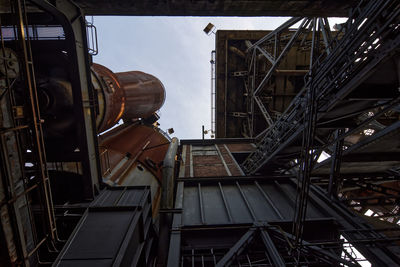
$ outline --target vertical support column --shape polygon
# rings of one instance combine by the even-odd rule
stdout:
[[[328,191],[328,195],[331,196],[335,196],[336,198],[339,189],[340,183],[340,169],[342,156],[343,146],[344,139],[342,137],[341,139],[337,141],[334,145],[334,152],[331,159],[331,167],[329,180]],[[335,137],[336,139],[344,133],[344,129],[338,129],[336,132]]]
[[[173,217],[169,211],[173,208],[174,197],[175,173],[175,158],[177,153],[178,145],[178,139],[174,137],[171,141],[163,162],[162,192],[161,203],[161,208],[166,212],[160,213],[160,224],[158,252],[158,259],[160,264],[165,264],[167,258],[169,239],[169,231],[171,223]]]
[[[185,177],[186,167],[186,161],[187,161],[186,157],[187,145],[182,145],[182,150],[181,161],[179,173],[179,177],[182,178],[180,177]]]
[[[164,159],[163,162],[163,167],[162,171],[163,173],[162,186],[161,209],[173,209],[173,198],[175,178],[175,159],[178,147],[178,139],[175,137],[172,139]]]
[[[228,69],[228,50],[229,52],[228,45],[228,41],[226,38],[225,43],[225,77],[224,100],[224,136],[222,137],[226,138],[227,136],[227,108],[228,84],[228,74],[229,76]]]
[[[182,216],[181,212],[179,213],[174,213],[173,218],[169,247],[167,265],[169,267],[174,267],[179,266],[181,251],[181,233],[180,228],[182,224]],[[181,210],[183,205],[183,200],[184,182],[178,182],[177,186],[175,204],[175,209]]]
[[[213,50],[211,52],[211,61],[210,59],[211,67],[211,134],[215,134],[216,128],[216,102],[216,94],[215,90],[216,86],[216,75],[215,71],[216,57],[216,52],[217,51]]]
[[[190,154],[190,177],[194,177],[194,170],[193,163],[194,165],[193,158],[193,149],[192,145],[189,146],[190,150],[189,152]]]
[[[317,28],[316,21],[316,17],[309,21],[311,22],[313,27],[312,36],[310,63],[309,68],[310,68],[308,85],[306,94],[306,111],[303,118],[304,123],[304,127],[302,139],[302,146],[300,166],[298,174],[299,185],[297,195],[298,193],[296,204],[295,214],[293,226],[293,231],[295,234],[295,245],[301,248],[303,237],[304,223],[307,212],[308,196],[310,184],[310,177],[314,162],[315,155],[314,146],[314,142],[317,114],[316,88],[314,85],[313,74],[313,60],[316,52],[317,52],[319,45],[318,39],[316,35]],[[298,250],[298,258],[300,254],[300,250]]]

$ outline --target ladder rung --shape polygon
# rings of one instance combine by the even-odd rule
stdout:
[[[0,132],[0,134],[2,134],[12,131],[18,131],[29,127],[26,125],[23,126],[20,126],[9,128],[2,129]]]

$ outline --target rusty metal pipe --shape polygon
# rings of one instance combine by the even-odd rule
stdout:
[[[175,159],[178,147],[178,142],[179,144],[178,138],[174,137],[169,145],[167,152],[163,161],[162,174],[162,190],[161,207],[165,209],[172,209],[174,200],[173,198],[174,186],[174,177]]]
[[[127,104],[123,116],[123,120],[130,120],[134,118],[144,118],[148,117],[161,108],[165,100],[165,88],[159,79],[149,74],[138,71],[132,71],[126,72],[115,73],[125,93]]]
[[[100,133],[110,128],[118,122],[121,118],[124,112],[126,104],[126,100],[125,93],[119,82],[117,77],[112,71],[105,67],[99,64],[92,64],[92,83],[94,88],[97,92],[99,104],[99,114],[96,120],[97,129]]]
[[[163,105],[165,98],[165,89],[161,82],[154,76],[141,72],[137,71],[114,73],[109,69],[99,64],[94,63],[91,67],[91,81],[97,96],[98,104],[96,123],[97,130],[100,133],[112,127],[122,118],[126,121],[136,120],[140,118],[148,118]],[[74,107],[73,92],[71,83],[63,77],[47,77],[43,76],[38,81],[38,100],[40,104],[41,117],[45,120],[44,128],[47,141],[52,140],[57,143],[63,142],[65,147],[76,148],[76,143],[72,137],[76,130],[76,120],[74,116]],[[65,138],[68,136],[72,138]]]
[[[129,121],[140,118],[147,118],[160,108],[163,104],[165,100],[165,88],[159,79],[149,74],[137,71],[114,73],[107,68],[99,64],[92,64],[92,84],[97,92],[99,103],[99,115],[97,121],[98,132],[102,132],[110,128],[114,125],[122,118],[127,121]]]
[[[167,210],[173,208],[174,198],[174,185],[175,179],[174,175],[175,163],[175,159],[177,152],[179,142],[177,138],[173,137],[167,151],[163,161],[162,174],[162,183],[161,204],[161,208]],[[159,218],[160,218],[159,242],[158,251],[158,264],[165,265],[167,257],[169,240],[169,230],[171,225],[172,219],[172,215],[169,213],[162,213]]]

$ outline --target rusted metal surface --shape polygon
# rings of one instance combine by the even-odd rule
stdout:
[[[159,79],[149,74],[138,71],[132,71],[128,72],[115,73],[125,92],[126,100],[126,104],[125,111],[123,115],[123,120],[129,120],[133,118],[146,118],[156,111],[161,108],[165,100],[165,90],[163,85]]]
[[[96,123],[98,132],[102,132],[112,127],[122,118],[127,121],[132,121],[138,118],[146,118],[162,107],[165,100],[165,90],[163,84],[155,77],[149,74],[137,71],[115,73],[106,67],[99,64],[93,63],[91,67],[91,81],[94,88],[97,93],[98,101],[98,114],[96,119]],[[61,78],[54,77],[39,80],[39,101],[41,105],[41,112],[45,119],[47,132],[53,136],[61,136],[66,132],[73,131],[76,121],[73,115],[73,110],[74,104],[72,92],[71,83]]]
[[[116,76],[112,71],[105,67],[99,64],[92,64],[92,83],[94,87],[98,92],[99,104],[99,115],[96,121],[97,127],[99,132],[105,131],[117,123],[120,118],[121,118],[125,108],[125,94]]]
[[[117,129],[100,137],[99,144],[100,142],[100,150],[108,149],[108,151],[110,162],[110,167],[114,168],[120,160],[128,155],[130,158],[134,158],[142,164],[147,167],[161,180],[161,164],[163,160],[170,141],[154,128],[142,125],[131,125],[122,129]]]
[[[162,173],[163,161],[170,143],[168,139],[155,128],[143,125],[130,125],[128,126],[121,126],[101,136],[99,141],[100,145],[100,153],[105,160],[101,161],[103,177],[104,182],[112,186],[150,186],[153,212],[153,216],[157,215],[160,203],[162,178]]]
[[[140,118],[146,118],[162,107],[165,100],[165,90],[163,84],[155,77],[149,74],[137,71],[114,73],[107,68],[99,64],[92,64],[92,82],[98,93],[99,110],[99,114],[96,122],[99,132],[105,131],[113,126],[122,118],[126,121],[131,121]]]

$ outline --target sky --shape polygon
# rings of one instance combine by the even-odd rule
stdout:
[[[94,63],[99,63],[116,72],[139,70],[154,75],[160,79],[166,90],[166,100],[159,113],[160,117],[160,128],[165,131],[171,127],[176,132],[170,136],[175,136],[181,139],[198,139],[202,137],[202,124],[206,130],[211,128],[211,67],[210,63],[211,51],[215,49],[215,34],[207,35],[202,31],[209,22],[213,23],[217,30],[273,30],[290,18],[288,17],[145,17],[122,16],[96,16],[87,20],[92,20],[97,29],[99,52],[93,59]],[[346,21],[344,19],[334,19],[330,21],[332,27],[334,23]],[[210,138],[209,134],[204,138]]]
[[[98,16],[93,18],[97,31],[99,50],[98,56],[94,56],[93,61],[101,64],[116,72],[138,70],[154,75],[160,79],[166,90],[166,100],[160,111],[160,129],[166,130],[172,127],[176,132],[171,135],[183,139],[197,139],[202,137],[202,124],[207,129],[211,129],[211,67],[210,63],[211,51],[215,49],[215,34],[207,35],[203,32],[204,27],[210,22],[214,24],[218,30],[273,30],[289,18],[279,17],[260,17],[256,18],[236,17],[132,17]],[[211,135],[206,135],[207,139]]]

